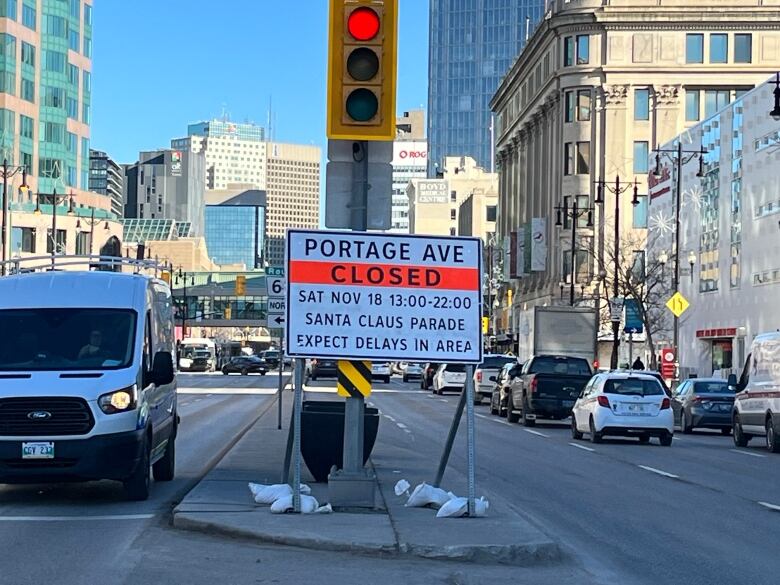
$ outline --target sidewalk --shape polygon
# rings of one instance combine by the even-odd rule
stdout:
[[[371,462],[379,485],[376,510],[340,512],[324,515],[272,515],[268,507],[255,504],[247,485],[251,482],[269,484],[280,483],[292,403],[292,391],[284,394],[283,430],[277,430],[277,407],[270,408],[224,458],[184,499],[174,511],[174,524],[177,528],[251,539],[258,541],[321,550],[384,555],[403,555],[491,564],[499,563],[526,566],[557,561],[562,556],[557,544],[512,510],[498,494],[484,493],[491,505],[488,517],[476,519],[435,519],[435,510],[404,507],[405,498],[396,497],[392,488],[400,478],[426,478],[434,464],[412,450],[384,440],[382,422]],[[315,484],[304,464],[302,468],[302,481],[312,487],[312,493],[322,505],[328,501],[327,484]],[[383,430],[389,435],[392,431],[389,426]],[[450,469],[447,477],[458,474]],[[461,485],[465,478],[456,478]]]

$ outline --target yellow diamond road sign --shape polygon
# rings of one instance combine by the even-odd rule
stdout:
[[[678,318],[690,307],[690,303],[681,293],[677,292],[666,304],[667,308]]]

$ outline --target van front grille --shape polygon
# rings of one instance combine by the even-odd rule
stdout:
[[[33,398],[8,398],[0,399],[0,436],[24,436],[35,437],[81,435],[89,434],[94,425],[94,419],[91,411],[86,401],[79,398],[45,397]]]

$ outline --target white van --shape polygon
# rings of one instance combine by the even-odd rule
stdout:
[[[0,483],[36,483],[109,479],[123,482],[130,500],[148,499],[152,469],[156,481],[170,481],[174,478],[176,437],[178,425],[174,356],[175,348],[173,303],[170,288],[164,281],[139,274],[108,272],[66,272],[62,271],[12,275],[0,278]]]
[[[729,384],[735,386],[737,391],[733,415],[733,436],[735,444],[739,447],[746,447],[754,436],[765,436],[767,450],[780,454],[780,333],[771,333],[756,337],[739,380],[733,374],[729,379]]]

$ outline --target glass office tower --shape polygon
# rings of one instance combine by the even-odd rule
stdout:
[[[428,137],[430,145],[429,174],[434,177],[438,165],[442,169],[444,156],[471,156],[486,170],[491,170],[491,117],[489,104],[502,78],[507,72],[525,42],[527,32],[532,33],[544,14],[545,0],[430,0],[430,20],[428,126]]]

